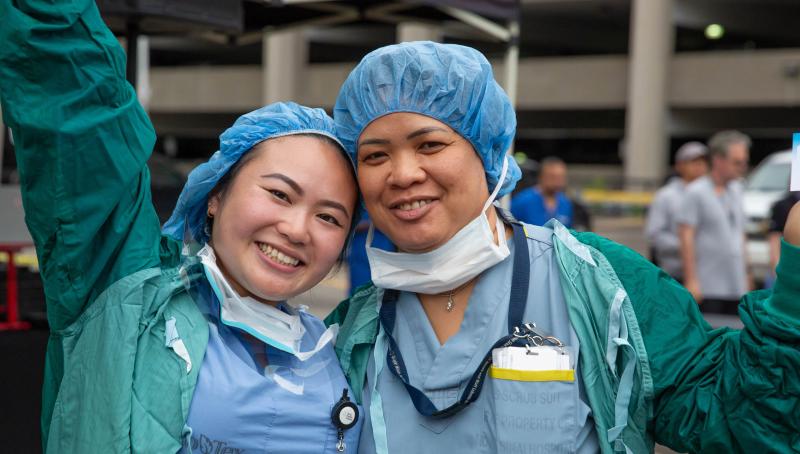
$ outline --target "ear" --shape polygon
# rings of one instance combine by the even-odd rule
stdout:
[[[211,217],[215,217],[219,209],[220,202],[219,201],[219,194],[215,194],[209,198],[208,203],[207,211],[207,215]]]

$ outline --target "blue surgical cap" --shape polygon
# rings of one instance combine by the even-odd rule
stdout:
[[[334,110],[337,134],[354,162],[357,162],[357,141],[368,124],[379,117],[395,112],[410,112],[428,116],[447,124],[470,142],[482,160],[490,192],[498,182],[505,159],[508,163],[508,170],[500,189],[499,196],[510,193],[521,176],[521,172],[515,160],[507,152],[513,140],[516,128],[515,112],[506,94],[494,79],[491,65],[481,53],[466,46],[420,41],[387,46],[367,54],[350,74],[341,89]]]
[[[181,241],[192,239],[202,244],[207,242],[209,238],[205,229],[208,199],[210,192],[239,159],[256,145],[268,139],[297,134],[316,134],[328,137],[342,145],[336,136],[333,121],[322,109],[305,107],[294,103],[288,102],[271,104],[241,116],[220,137],[220,149],[214,153],[208,161],[196,167],[190,174],[177,202],[176,207],[170,218],[163,226],[162,233]],[[184,238],[188,234],[191,238]]]

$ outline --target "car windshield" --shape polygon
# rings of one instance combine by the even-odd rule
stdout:
[[[758,167],[750,176],[747,185],[748,190],[759,191],[783,191],[788,189],[790,174],[790,163],[773,163]]]

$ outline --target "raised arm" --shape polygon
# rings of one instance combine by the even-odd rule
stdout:
[[[149,174],[146,163],[155,140],[153,128],[136,99],[133,89],[124,79],[125,65],[124,52],[104,23],[93,1],[0,0],[0,100],[5,122],[13,132],[27,225],[35,242],[48,306],[48,318],[54,331],[71,324],[101,292],[120,278],[158,263],[159,224],[151,202]]]
[[[632,250],[595,235],[577,233],[580,240],[599,249],[611,263],[631,298],[644,339],[654,384],[654,411],[652,427],[656,441],[681,452],[759,452],[782,453],[796,452],[800,445],[800,418],[796,410],[800,407],[800,329],[800,248],[784,242],[775,290],[751,292],[743,297],[740,311],[745,328],[740,331],[725,329],[712,330],[703,319],[689,293]],[[800,208],[796,214],[797,241],[800,245]]]

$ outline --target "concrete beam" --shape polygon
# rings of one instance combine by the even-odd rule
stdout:
[[[703,52],[674,54],[670,63],[667,100],[670,108],[788,107],[800,105],[800,78],[795,76],[794,68],[800,68],[800,49]],[[627,105],[628,61],[627,56],[583,56],[585,57],[525,58],[520,60],[517,109],[522,110],[566,109],[622,109]],[[155,67],[151,69],[152,94],[150,108],[152,112],[242,112],[262,106],[261,66],[180,67]],[[310,64],[306,71],[306,82],[295,98],[299,103],[332,108],[341,85],[355,63]],[[501,60],[492,61],[497,80],[503,80],[504,66]]]

